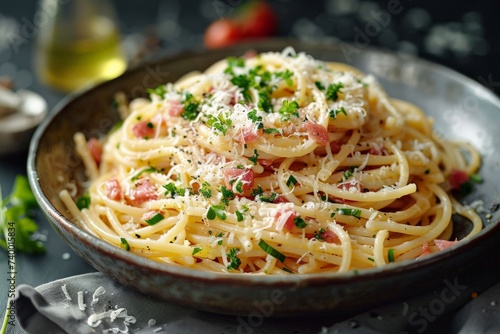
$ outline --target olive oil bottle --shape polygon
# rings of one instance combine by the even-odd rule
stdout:
[[[109,2],[101,0],[73,0],[69,1],[49,0],[42,0],[40,10],[46,13],[50,18],[45,25],[40,27],[35,55],[35,65],[38,77],[44,83],[56,89],[66,92],[70,92],[95,83],[113,78],[123,73],[127,66],[126,61],[121,45],[120,37],[113,8]]]

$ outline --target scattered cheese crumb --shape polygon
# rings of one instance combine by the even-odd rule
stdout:
[[[106,292],[104,288],[105,287],[99,286],[95,291],[93,294],[92,299],[91,305],[93,305],[97,303],[99,299],[97,297],[102,295]]]
[[[156,324],[156,320],[154,319],[150,319],[148,322],[148,326],[151,327],[155,325]]]
[[[496,301],[493,301],[489,304],[492,306],[496,306]]]
[[[83,295],[83,291],[78,291],[77,296],[78,294],[78,305],[80,310],[83,311],[84,311],[87,305],[84,302]]]
[[[64,260],[68,260],[72,257],[71,256],[70,254],[66,252],[67,253],[63,253],[62,255],[62,259]]]
[[[65,284],[61,286],[61,288],[67,300],[72,300],[72,299],[67,290],[66,285],[67,284]]]

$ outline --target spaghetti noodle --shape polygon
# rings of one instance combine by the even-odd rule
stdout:
[[[417,258],[452,245],[452,213],[467,216],[473,226],[467,238],[482,229],[481,218],[474,212],[461,205],[451,196],[450,175],[459,171],[467,176],[477,172],[481,157],[471,145],[441,139],[433,133],[432,122],[419,108],[405,101],[390,99],[372,76],[367,76],[344,64],[323,62],[289,48],[280,53],[269,52],[246,57],[221,60],[202,73],[191,73],[176,82],[160,86],[151,91],[151,100],[136,99],[128,106],[130,113],[119,128],[103,139],[87,141],[82,134],[75,134],[76,147],[86,166],[90,180],[88,206],[79,209],[67,191],[62,191],[61,197],[75,218],[92,234],[136,254],[153,260],[217,272],[278,274],[328,272],[341,272],[385,265],[389,263]],[[102,141],[103,153],[98,152]]]

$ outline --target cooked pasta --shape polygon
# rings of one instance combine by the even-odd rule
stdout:
[[[129,113],[119,128],[99,140],[86,138],[81,134],[75,134],[76,147],[86,166],[90,183],[87,202],[79,208],[66,190],[60,195],[71,213],[87,231],[104,240],[148,259],[202,270],[236,273],[274,274],[339,272],[384,266],[392,262],[415,259],[440,250],[461,241],[453,240],[452,213],[463,215],[471,221],[470,237],[483,228],[480,217],[452,197],[452,190],[459,187],[480,167],[480,156],[470,144],[448,141],[435,135],[432,120],[414,104],[390,98],[374,78],[344,64],[319,61],[306,54],[288,48],[279,53],[271,52],[221,60],[202,73],[191,73],[175,82],[160,86],[150,91],[150,99],[135,99],[128,107]]]

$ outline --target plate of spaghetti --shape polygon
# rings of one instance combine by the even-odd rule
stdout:
[[[272,305],[272,316],[335,311],[345,313],[409,295],[464,268],[494,245],[498,227],[495,210],[498,187],[487,179],[498,168],[497,147],[491,120],[500,118],[500,101],[485,88],[450,70],[413,58],[373,49],[349,55],[341,45],[324,45],[278,40],[218,50],[188,53],[138,67],[118,78],[71,97],[40,127],[32,143],[28,165],[31,185],[54,228],[82,257],[99,270],[123,284],[153,296],[215,312],[247,315],[261,305]]]

